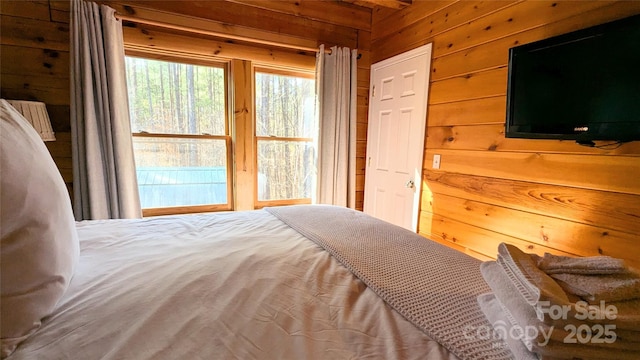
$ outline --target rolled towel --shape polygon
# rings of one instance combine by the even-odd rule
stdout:
[[[606,256],[580,257],[573,257],[561,256],[545,253],[543,257],[532,254],[532,258],[536,261],[538,268],[548,274],[571,274],[594,275],[605,275],[626,273],[629,271],[623,260]]]
[[[503,309],[504,317],[508,319],[512,325],[511,334],[518,336],[529,351],[533,351],[533,343],[543,344],[549,341],[552,334],[556,340],[562,340],[569,334],[559,329],[556,329],[540,321],[536,314],[535,308],[526,302],[509,278],[499,265],[496,262],[490,261],[488,262],[483,262],[480,267],[482,275],[492,290],[494,295]]]
[[[530,305],[536,305],[540,302],[549,302],[559,305],[567,305],[571,303],[567,295],[561,287],[548,275],[540,269],[530,256],[514,246],[502,242],[498,247],[498,263],[509,277],[520,293]]]
[[[557,282],[544,272],[538,268],[532,257],[512,245],[501,243],[498,248],[498,255],[497,262],[509,277],[519,292],[529,304],[536,307],[538,319],[549,325],[560,325],[576,320],[583,320],[579,318],[587,311],[581,302],[572,302]],[[607,303],[603,306],[588,306],[588,312],[593,315],[587,320],[591,323],[607,325],[612,323],[618,329],[628,330],[632,333],[640,331],[640,300],[632,300],[628,301]],[[554,316],[549,310],[567,307],[566,316],[559,318]],[[609,305],[615,306],[618,312],[614,320],[608,314]],[[584,305],[588,305],[585,301]]]
[[[508,335],[512,333],[513,324],[506,317],[496,297],[491,293],[478,295],[477,301],[481,309],[491,324],[496,329],[502,329],[502,331],[496,331],[497,335],[504,341],[511,351],[515,359],[522,360],[538,360],[538,356],[526,349],[523,342],[512,336]]]
[[[598,304],[602,301],[609,302],[624,301],[636,299],[640,299],[640,278],[635,274],[631,273],[607,275],[584,275],[560,273],[551,275],[562,288],[568,293],[576,295],[588,302]]]

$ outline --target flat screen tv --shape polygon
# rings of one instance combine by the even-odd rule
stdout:
[[[579,144],[593,145],[593,140],[631,141],[640,140],[640,14],[631,17],[535,42],[511,48],[509,54],[506,137],[513,138],[553,139],[576,140]]]

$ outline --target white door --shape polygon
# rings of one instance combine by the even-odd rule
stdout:
[[[372,65],[367,144],[364,212],[413,231],[417,231],[419,211],[422,167],[424,148],[428,89],[431,54],[431,43],[421,47],[385,60]]]

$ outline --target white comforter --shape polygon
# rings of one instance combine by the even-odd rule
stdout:
[[[46,318],[40,330],[21,345],[9,359],[376,359],[456,359],[449,352],[403,318],[325,251],[265,211],[257,211],[127,220],[94,221],[78,223],[81,251],[80,263],[69,288],[52,316]]]

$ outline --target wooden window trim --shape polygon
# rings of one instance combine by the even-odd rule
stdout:
[[[147,48],[141,49],[128,48],[125,44],[125,56],[134,57],[145,59],[149,59],[161,61],[168,61],[182,64],[204,66],[226,68],[230,62],[211,57],[198,57],[191,54],[183,54],[176,52],[158,49],[151,50]]]
[[[207,139],[222,140],[226,140],[231,137],[228,135],[221,135],[199,134],[174,134],[158,133],[140,132],[132,133],[132,136],[137,137],[165,138],[180,138]]]
[[[157,208],[150,208],[142,209],[143,217],[160,216],[171,215],[213,212],[228,211],[232,210],[231,207],[227,205],[208,205],[186,206],[167,207]]]
[[[302,199],[295,199],[279,200],[275,200],[261,201],[257,203],[255,207],[256,209],[260,209],[265,207],[276,206],[297,205],[304,204],[311,204],[311,198],[304,198]]]
[[[231,63],[231,82],[233,86],[230,93],[232,97],[233,120],[232,124],[233,154],[235,160],[233,165],[234,175],[234,210],[255,210],[255,194],[257,187],[255,183],[255,164],[253,160],[255,156],[255,145],[253,139],[255,133],[254,126],[254,104],[253,93],[254,83],[252,79],[252,62],[244,60],[234,59]]]
[[[230,61],[224,61],[205,59],[186,59],[177,54],[162,52],[133,50],[125,48],[125,55],[138,58],[179,63],[190,65],[214,67],[223,69],[224,73],[225,105],[225,135],[197,134],[176,134],[141,132],[132,133],[132,137],[164,138],[185,139],[201,139],[224,140],[226,146],[227,176],[227,204],[219,204],[154,208],[146,208],[142,209],[143,217],[180,214],[225,211],[229,211],[234,209],[234,161],[231,131],[230,116],[231,93],[230,82]]]
[[[254,78],[256,73],[260,73],[273,74],[285,76],[298,77],[310,79],[315,79],[315,73],[312,71],[308,71],[289,68],[285,67],[267,66],[256,65],[254,68]]]
[[[314,140],[313,138],[309,138],[289,137],[267,136],[256,136],[256,144],[258,140],[259,141],[285,141],[306,142],[313,142]]]

